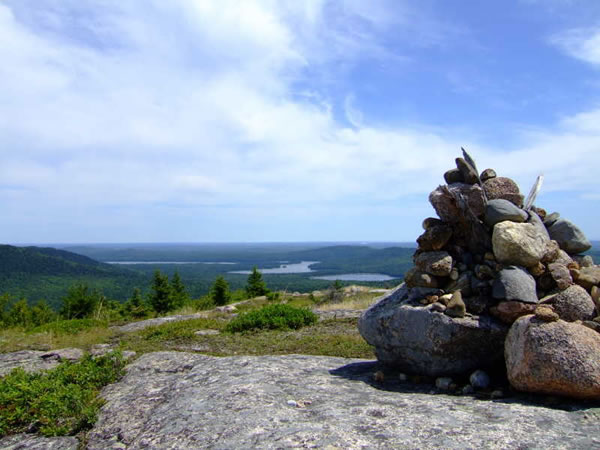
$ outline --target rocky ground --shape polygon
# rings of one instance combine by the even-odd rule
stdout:
[[[372,361],[303,355],[219,358],[181,352],[157,352],[145,354],[128,366],[127,375],[119,382],[104,389],[103,396],[107,401],[94,428],[88,433],[86,449],[161,448],[392,448],[600,448],[600,405],[564,401],[548,406],[535,399],[516,396],[493,400],[469,396],[448,395],[434,389],[431,385],[400,381],[398,375]],[[37,438],[27,435],[18,435],[0,440],[0,448],[78,448],[75,438]]]

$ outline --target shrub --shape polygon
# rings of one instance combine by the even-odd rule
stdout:
[[[252,330],[269,329],[298,329],[304,326],[311,325],[317,321],[317,316],[310,310],[301,308],[297,308],[284,304],[268,305],[260,309],[241,314],[227,324],[225,330],[229,332],[240,332]]]
[[[92,314],[100,303],[103,297],[98,291],[90,289],[84,282],[70,287],[68,291],[67,296],[62,299],[62,305],[60,313],[65,319],[79,319],[91,316]]]
[[[98,396],[100,389],[107,384],[117,381],[123,374],[124,361],[119,353],[112,353],[102,357],[93,358],[88,355],[76,363],[66,362],[51,370],[39,373],[27,373],[21,368],[15,369],[0,380],[0,436],[27,431],[36,430],[47,436],[74,434],[82,430],[91,428],[96,419],[97,413],[103,402]]]

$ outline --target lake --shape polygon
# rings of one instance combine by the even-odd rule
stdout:
[[[385,274],[375,273],[348,273],[350,274],[345,274],[322,276],[314,276],[310,278],[317,279],[333,281],[337,280],[344,281],[360,281],[365,282],[372,281],[376,282],[383,281],[397,280],[398,278],[391,277]]]
[[[238,263],[232,262],[206,262],[184,261],[107,261],[106,264],[129,265],[150,265],[173,264],[193,264],[224,265],[234,265]]]
[[[319,262],[320,261],[301,261],[303,262],[292,264],[282,264],[277,268],[259,268],[258,270],[263,274],[285,274],[308,273],[313,272],[310,266]],[[249,274],[253,271],[246,270],[241,271],[231,271],[228,273],[245,274]]]

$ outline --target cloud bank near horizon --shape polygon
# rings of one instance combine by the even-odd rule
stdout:
[[[469,80],[446,59],[466,48],[486,61],[495,52],[469,24],[435,12],[433,1],[418,9],[411,2],[311,1],[226,1],[116,2],[64,0],[15,1],[0,4],[0,152],[0,199],[4,212],[5,242],[367,240],[414,240],[423,217],[432,213],[426,199],[465,145],[482,167],[494,167],[499,174],[515,178],[525,193],[539,172],[547,177],[539,203],[570,215],[591,237],[600,238],[595,227],[598,217],[597,171],[600,167],[600,112],[596,71],[600,63],[600,29],[574,24],[536,36],[555,64],[573,64],[589,81],[587,101],[563,102],[550,121],[515,121],[517,101],[548,101],[496,92],[489,74],[475,72]],[[449,92],[474,106],[488,101],[489,122],[480,128],[478,113],[453,118],[452,104],[444,114],[424,105]],[[407,77],[407,87],[429,71],[445,82],[439,86],[425,78],[414,93],[396,91],[395,80]],[[440,67],[431,67],[428,58],[438,56]],[[569,97],[569,87],[557,93]]]

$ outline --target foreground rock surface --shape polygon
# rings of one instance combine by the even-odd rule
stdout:
[[[0,448],[7,450],[77,450],[79,447],[79,441],[74,437],[69,436],[61,437],[43,437],[30,434],[18,434],[0,439]]]
[[[504,341],[508,328],[490,317],[451,317],[440,312],[433,312],[427,307],[407,305],[408,291],[404,284],[397,289],[384,297],[364,313],[359,320],[359,330],[364,339],[375,348],[378,360],[386,364],[400,369],[406,372],[435,376],[461,374],[502,361]]]
[[[570,412],[519,403],[482,401],[467,397],[428,394],[387,374],[381,383],[373,382],[373,374],[381,368],[374,362],[331,357],[303,356],[299,355],[219,358],[187,353],[159,352],[144,355],[128,367],[128,375],[120,382],[104,389],[103,394],[107,401],[94,428],[89,434],[88,449],[128,448],[160,448],[183,449],[213,448],[475,448],[597,448],[600,444],[597,420],[586,420],[585,415],[594,414],[594,410]]]
[[[505,354],[508,379],[514,388],[525,391],[561,395],[577,398],[600,400],[600,360],[597,356],[600,352],[600,334],[593,330],[582,325],[563,321],[544,322],[531,315],[522,317],[513,324],[506,339]]]

